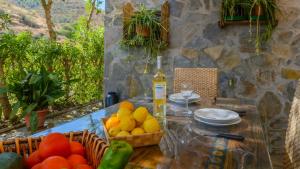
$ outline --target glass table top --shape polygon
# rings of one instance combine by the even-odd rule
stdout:
[[[220,146],[224,147],[223,152],[226,154],[221,162],[220,166],[229,165],[230,163],[231,169],[240,169],[240,167],[247,169],[268,169],[272,168],[264,137],[262,128],[257,111],[254,109],[249,110],[242,118],[241,124],[235,126],[218,128],[197,123],[196,127],[203,131],[218,132],[223,132],[243,135],[245,137],[245,141],[240,143],[233,140],[229,140],[222,138],[209,137],[196,134],[189,129],[196,123],[191,118],[176,116],[177,112],[181,112],[184,108],[182,106],[168,103],[168,126],[159,146],[142,147],[142,148],[135,149],[134,157],[139,156],[143,156],[143,158],[133,158],[129,163],[135,165],[142,166],[145,168],[160,168],[157,166],[168,168],[187,168],[192,169],[201,166],[215,165],[215,150],[220,150]],[[119,105],[115,105],[108,108],[102,109],[90,114],[74,120],[32,135],[33,137],[42,136],[55,132],[63,133],[87,130],[95,133],[100,137],[105,138],[101,119],[117,111]],[[151,103],[146,103],[135,101],[135,106],[143,105],[147,107],[151,113]],[[200,108],[199,104],[190,107],[193,110]],[[230,155],[229,161],[227,155]],[[208,161],[212,163],[207,163]]]

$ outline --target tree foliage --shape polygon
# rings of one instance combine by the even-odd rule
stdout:
[[[95,100],[100,100],[102,96],[103,64],[104,50],[104,29],[101,27],[86,29],[86,19],[82,18],[69,33],[71,37],[61,42],[57,42],[46,38],[36,38],[26,31],[18,34],[11,33],[4,33],[0,35],[0,57],[4,62],[4,75],[6,84],[9,84],[24,77],[24,73],[30,71],[39,71],[41,67],[52,68],[52,71],[64,79],[64,88],[66,92],[64,99],[62,99],[56,104],[80,104],[89,102]],[[9,95],[11,105],[15,102],[14,96]]]

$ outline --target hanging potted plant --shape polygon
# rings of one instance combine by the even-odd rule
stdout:
[[[122,40],[121,44],[123,47],[142,48],[146,51],[147,55],[154,56],[156,56],[159,51],[167,47],[167,45],[161,38],[161,29],[165,29],[160,22],[160,18],[157,10],[149,9],[148,9],[143,5],[141,5],[139,9],[130,19],[128,26],[127,32],[124,32],[127,34],[127,38]]]
[[[153,31],[159,30],[161,27],[160,20],[156,10],[151,10],[147,9],[144,5],[141,5],[139,11],[138,11],[134,14],[130,20],[129,29],[133,29],[135,28],[136,33],[138,36],[149,37],[151,33],[152,34],[156,32]]]
[[[248,15],[247,8],[249,5],[248,3],[242,0],[223,0],[221,15],[222,18],[226,21],[235,21],[246,20],[248,19]]]
[[[141,49],[145,50],[145,57],[143,58],[145,61],[145,65],[142,77],[148,78],[148,74],[150,73],[150,68],[149,64],[153,61],[160,51],[166,48],[169,45],[163,40],[161,35],[162,31],[167,31],[161,23],[160,19],[159,11],[154,9],[148,9],[143,5],[141,5],[138,11],[134,13],[129,20],[126,31],[124,32],[125,36],[121,42],[121,46],[126,49],[134,48]],[[147,101],[150,98],[149,86],[143,85],[144,90],[144,97]]]
[[[48,106],[52,104],[57,99],[64,95],[62,88],[62,83],[55,74],[49,72],[43,67],[40,72],[34,73],[27,73],[26,77],[22,80],[9,85],[8,86],[7,92],[11,94],[16,98],[17,102],[13,105],[13,109],[11,115],[15,117],[18,112],[22,112],[20,117],[25,117],[26,126],[32,130],[30,131],[35,131],[39,128],[44,126],[44,122],[47,114],[49,111]]]
[[[270,39],[272,35],[272,33],[274,29],[277,24],[276,16],[275,15],[276,11],[280,11],[275,1],[276,0],[249,0],[250,5],[251,4],[249,12],[250,12],[249,16],[250,24],[250,32],[252,35],[252,22],[254,21],[256,25],[256,34],[255,41],[256,53],[260,53],[261,45],[262,42]],[[261,21],[265,22],[266,26],[263,32],[261,34]]]

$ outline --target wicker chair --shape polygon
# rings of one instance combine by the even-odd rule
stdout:
[[[216,68],[175,68],[174,81],[174,93],[176,93],[180,92],[182,82],[187,82],[191,84],[192,84],[194,91],[201,96],[201,97],[210,99],[215,100],[217,96],[218,75],[218,69]]]
[[[285,146],[286,154],[284,162],[284,169],[300,169],[300,81],[299,79],[295,94],[291,109],[289,116],[289,121],[287,130],[286,135]]]

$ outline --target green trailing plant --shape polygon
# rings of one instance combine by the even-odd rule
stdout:
[[[62,81],[58,77],[58,76],[53,73],[49,72],[43,67],[40,71],[36,72],[28,72],[22,80],[17,80],[13,83],[9,84],[7,88],[2,88],[1,91],[3,92],[7,92],[12,95],[16,98],[16,102],[12,105],[12,111],[10,115],[10,119],[17,115],[18,112],[22,112],[20,117],[25,117],[26,115],[30,115],[30,127],[32,131],[36,131],[38,123],[37,111],[47,109],[49,105],[53,104],[56,100],[64,95],[62,87]]]
[[[225,17],[228,13],[230,16],[234,16],[236,12],[235,10],[237,5],[238,5],[238,4],[237,0],[224,0],[223,3],[223,17]]]
[[[159,52],[167,47],[167,44],[161,38],[161,33],[162,29],[165,29],[160,22],[160,18],[157,10],[149,9],[148,9],[143,5],[141,5],[138,11],[131,17],[129,22],[127,26],[127,32],[125,32],[125,37],[120,44],[124,47],[137,48],[142,48],[144,49],[146,53],[150,54],[150,56],[156,56]],[[142,34],[138,32],[143,32]]]
[[[225,20],[229,19],[230,20],[247,20],[249,12],[248,12],[250,7],[250,3],[246,0],[223,0],[223,7],[221,11],[221,18],[225,19]]]
[[[268,41],[271,37],[274,29],[277,24],[276,15],[275,15],[277,11],[281,11],[280,10],[275,0],[249,0],[250,4],[251,4],[249,13],[250,19],[250,32],[252,35],[252,22],[254,21],[256,25],[255,45],[256,49],[256,53],[260,54],[261,46],[262,42]],[[260,20],[266,22],[266,26],[265,26],[263,31],[261,28],[261,24]],[[257,16],[253,17],[254,12],[255,10]]]
[[[256,27],[255,38],[255,43],[256,53],[259,54],[260,52],[262,43],[267,41],[271,38],[273,30],[277,24],[276,15],[275,17],[276,12],[280,11],[278,5],[277,5],[275,0],[223,0],[223,8],[221,11],[221,18],[225,20],[229,19],[230,20],[236,20],[245,19],[242,17],[245,17],[249,19],[250,25],[250,36],[252,40],[253,29],[252,25],[253,23]],[[264,21],[266,26],[262,27],[261,26],[262,21],[263,23]],[[246,16],[241,17],[238,15],[242,15],[241,14]]]

